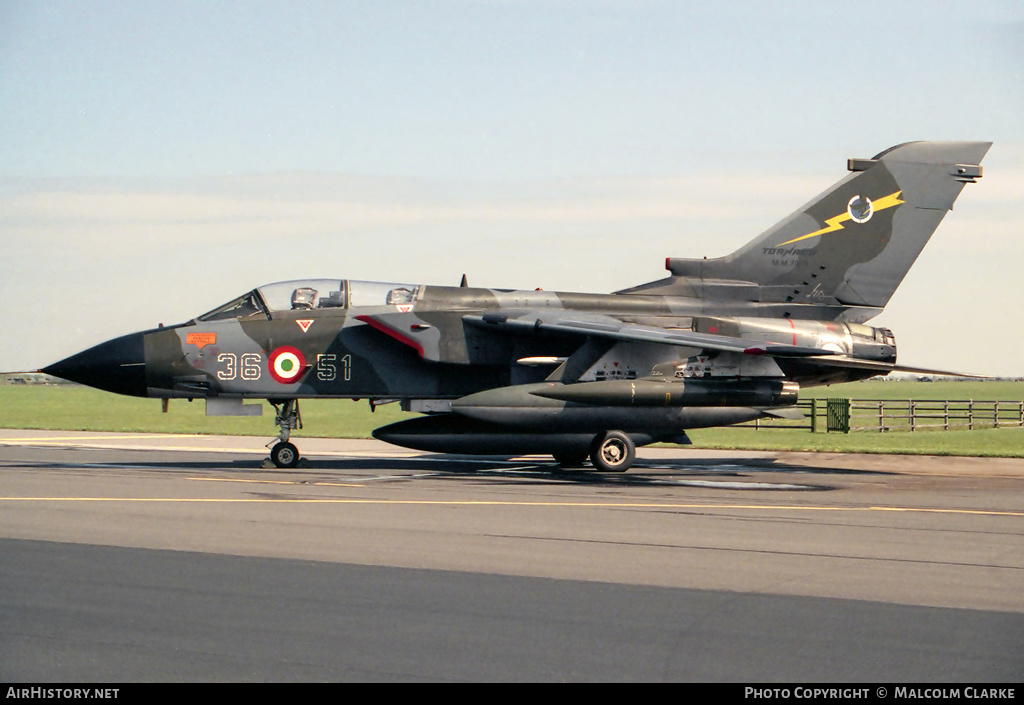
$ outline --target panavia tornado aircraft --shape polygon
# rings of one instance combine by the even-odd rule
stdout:
[[[374,437],[394,444],[434,452],[477,454],[550,454],[565,466],[579,466],[588,458],[599,471],[624,471],[632,465],[636,447],[658,441],[685,443],[687,429],[734,424],[765,417],[802,417],[795,405],[800,387],[857,380],[898,370],[921,371],[896,365],[896,343],[890,330],[863,325],[884,307],[963,188],[983,175],[980,164],[991,142],[913,142],[890,148],[871,159],[848,159],[849,175],[734,253],[717,259],[666,259],[669,277],[610,294],[566,293],[477,288],[388,283],[333,278],[278,283],[259,287],[191,321],[116,338],[44,368],[43,372],[113,392],[141,397],[205,399],[208,415],[258,415],[263,406],[243,404],[246,399],[267,399],[275,408],[279,435],[270,457],[278,467],[295,467],[300,455],[289,434],[301,425],[298,400],[309,398],[368,399],[372,405],[398,400],[404,409],[426,414],[376,429]]]

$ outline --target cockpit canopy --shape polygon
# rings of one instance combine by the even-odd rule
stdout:
[[[422,287],[417,285],[343,280],[320,279],[280,282],[262,286],[215,309],[198,317],[198,321],[203,322],[246,317],[261,314],[271,320],[276,312],[299,310],[410,305],[420,298]]]

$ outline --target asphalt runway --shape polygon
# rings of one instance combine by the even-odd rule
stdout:
[[[265,439],[0,430],[0,680],[11,682],[273,681],[498,681],[1021,682],[1024,671],[1024,461],[1011,460],[640,449],[637,466],[621,476],[561,470],[546,458],[473,459],[407,451],[371,441],[298,439],[307,463],[289,472],[262,466]]]

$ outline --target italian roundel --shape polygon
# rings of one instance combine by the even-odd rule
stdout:
[[[298,382],[306,368],[304,357],[298,349],[288,346],[283,346],[274,350],[269,357],[269,372],[278,383],[289,384]]]

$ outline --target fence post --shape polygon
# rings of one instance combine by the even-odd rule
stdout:
[[[812,397],[811,402],[811,432],[812,434],[817,432],[817,399]]]

